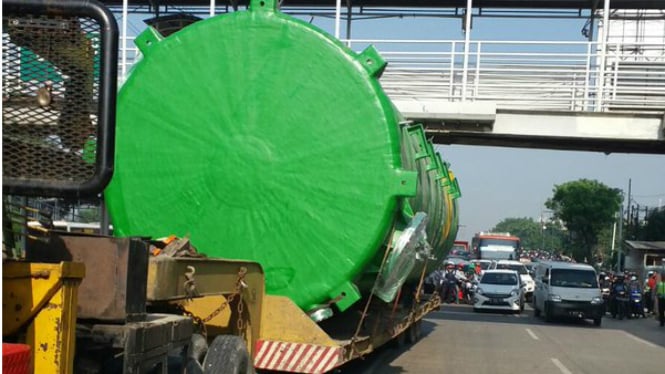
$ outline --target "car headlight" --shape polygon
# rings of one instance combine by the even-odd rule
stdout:
[[[602,303],[602,298],[600,297],[593,297],[591,301],[591,304],[598,304]]]
[[[514,288],[511,292],[511,296],[517,296],[519,294],[519,290],[515,289]]]
[[[561,302],[562,300],[560,296],[558,295],[552,294],[548,295],[550,296],[550,300],[554,302]]]

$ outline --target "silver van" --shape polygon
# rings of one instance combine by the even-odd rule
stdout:
[[[596,271],[591,265],[563,262],[541,262],[536,265],[535,278],[536,283],[532,301],[535,316],[538,317],[542,313],[546,321],[551,322],[555,317],[567,316],[591,319],[597,327],[601,325],[604,310],[601,292],[598,284]]]

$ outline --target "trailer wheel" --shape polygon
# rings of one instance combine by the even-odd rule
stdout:
[[[203,364],[203,374],[250,374],[254,372],[244,340],[236,336],[230,335],[220,335],[215,338],[209,348]]]
[[[416,343],[419,339],[421,334],[420,333],[420,326],[419,321],[416,321],[409,326],[406,332],[407,332],[406,338],[407,342],[407,343],[412,344]]]

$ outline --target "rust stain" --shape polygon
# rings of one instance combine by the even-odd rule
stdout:
[[[48,343],[41,343],[40,346],[40,347],[45,353],[48,349]]]
[[[56,331],[56,341],[60,344],[56,344],[55,351],[56,349],[55,356],[55,362],[56,366],[60,367],[60,361],[63,342],[63,333],[62,329],[63,329],[61,318],[57,318],[55,319]]]
[[[45,305],[44,309],[50,310],[59,309],[61,305],[50,302]]]

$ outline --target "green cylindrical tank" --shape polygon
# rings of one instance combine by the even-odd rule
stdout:
[[[377,81],[386,64],[373,46],[358,55],[316,27],[276,11],[276,0],[252,1],[249,9],[197,22],[165,38],[150,28],[135,39],[143,55],[122,87],[118,98],[115,173],[105,195],[116,235],[189,236],[198,250],[212,257],[253,260],[261,263],[265,271],[267,293],[288,296],[305,311],[336,298],[340,310],[346,309],[369,290],[355,286],[363,274],[376,267],[375,262],[395,226],[404,225],[412,211],[405,198],[418,196],[423,184],[419,168],[401,166],[410,157],[401,150],[407,127],[399,125],[399,115]],[[452,231],[439,228],[454,220],[451,198],[444,188],[436,191],[436,218],[430,219],[431,230],[437,233],[437,249],[441,247]],[[427,211],[427,197],[415,197],[422,200],[417,209]]]

